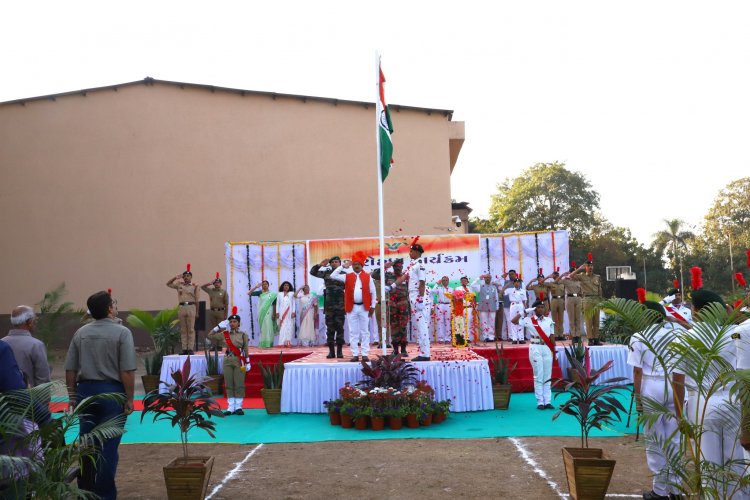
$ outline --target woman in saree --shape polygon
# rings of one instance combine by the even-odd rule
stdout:
[[[276,311],[275,303],[277,299],[277,294],[269,290],[270,286],[268,280],[263,280],[259,285],[257,284],[248,292],[250,296],[255,296],[259,297],[258,306],[259,306],[258,321],[261,332],[259,347],[264,348],[273,347],[274,337],[276,334],[276,324],[274,320]],[[261,290],[256,289],[261,285]]]
[[[318,318],[318,301],[317,296],[310,293],[309,285],[305,285],[297,292],[297,297],[299,301],[300,320],[299,339],[301,345],[313,346],[316,342]]]
[[[288,347],[292,347],[292,341],[295,331],[296,306],[295,301],[293,287],[290,282],[284,281],[281,285],[277,296],[275,317],[277,322],[279,335],[279,344]]]

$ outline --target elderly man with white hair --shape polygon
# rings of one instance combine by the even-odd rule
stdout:
[[[36,315],[32,307],[21,305],[13,309],[11,313],[11,323],[13,327],[6,336],[0,340],[5,341],[11,348],[28,385],[33,387],[50,381],[50,370],[47,358],[47,353],[44,343],[32,336],[36,321]]]

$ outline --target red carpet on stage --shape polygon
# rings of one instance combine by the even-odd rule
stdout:
[[[512,392],[516,393],[525,392],[533,392],[534,388],[533,375],[533,371],[529,357],[529,344],[514,345],[505,343],[503,347],[503,357],[509,360],[509,369],[517,362],[516,369],[509,375],[509,381],[512,385]],[[487,359],[493,361],[497,359],[496,350],[493,343],[492,347],[470,347],[474,352]],[[561,371],[557,361],[556,356],[553,356],[552,377],[561,377]],[[490,362],[490,371],[492,374],[492,365]]]

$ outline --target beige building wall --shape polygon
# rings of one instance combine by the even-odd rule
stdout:
[[[377,234],[374,110],[372,104],[213,89],[209,87],[149,81],[0,105],[0,226],[2,230],[0,312],[5,313],[18,303],[36,303],[45,292],[64,280],[77,306],[93,291],[112,288],[121,309],[162,309],[176,303],[176,294],[164,284],[191,262],[195,280],[201,285],[224,268],[224,241],[281,240],[368,236]],[[437,234],[451,225],[450,174],[463,141],[463,123],[450,121],[450,112],[395,107],[392,111],[396,163],[384,187],[386,233]]]

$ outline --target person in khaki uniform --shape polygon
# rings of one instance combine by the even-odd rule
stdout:
[[[242,405],[245,394],[245,374],[250,368],[249,358],[247,354],[249,341],[248,336],[245,332],[239,330],[240,322],[240,317],[235,306],[228,320],[223,320],[207,335],[210,340],[225,349],[223,364],[223,372],[228,403],[228,408],[223,414],[228,415],[244,415]]]
[[[571,274],[576,270],[575,262],[573,262],[569,272],[562,275],[557,278],[556,282],[561,282],[565,292],[565,308],[568,314],[568,318],[571,338],[575,342],[579,341],[582,334],[582,291],[580,282],[570,278]]]
[[[194,354],[192,349],[195,344],[195,319],[197,315],[198,307],[198,286],[192,283],[192,273],[188,264],[186,271],[170,279],[166,285],[171,288],[176,289],[178,293],[178,319],[181,333],[182,355],[188,355]],[[182,282],[176,283],[174,282],[182,277]]]
[[[571,273],[570,278],[579,281],[581,285],[581,291],[583,295],[583,312],[585,320],[586,332],[589,345],[602,345],[599,336],[599,317],[598,312],[592,315],[586,314],[592,309],[601,301],[602,295],[601,276],[593,273],[593,256],[589,252],[587,262]],[[585,270],[585,274],[579,274],[581,270]]]
[[[208,322],[207,329],[210,330],[218,326],[221,321],[227,319],[228,295],[226,291],[222,287],[222,281],[217,271],[215,280],[211,283],[207,283],[201,286],[201,289],[209,295],[209,309],[207,312],[207,318]]]
[[[539,268],[539,272],[537,276],[529,281],[525,287],[528,293],[533,291],[534,297],[529,296],[528,299],[529,303],[532,303],[539,299],[540,295],[540,292],[544,292],[546,294],[547,291],[544,282],[546,278],[544,277],[542,268]],[[549,306],[546,302],[544,306]],[[532,283],[537,283],[533,285]]]
[[[549,300],[551,314],[554,325],[555,340],[565,340],[563,327],[565,306],[565,285],[559,281],[560,275],[559,270],[558,269],[544,279],[553,281],[545,281],[545,286]]]

